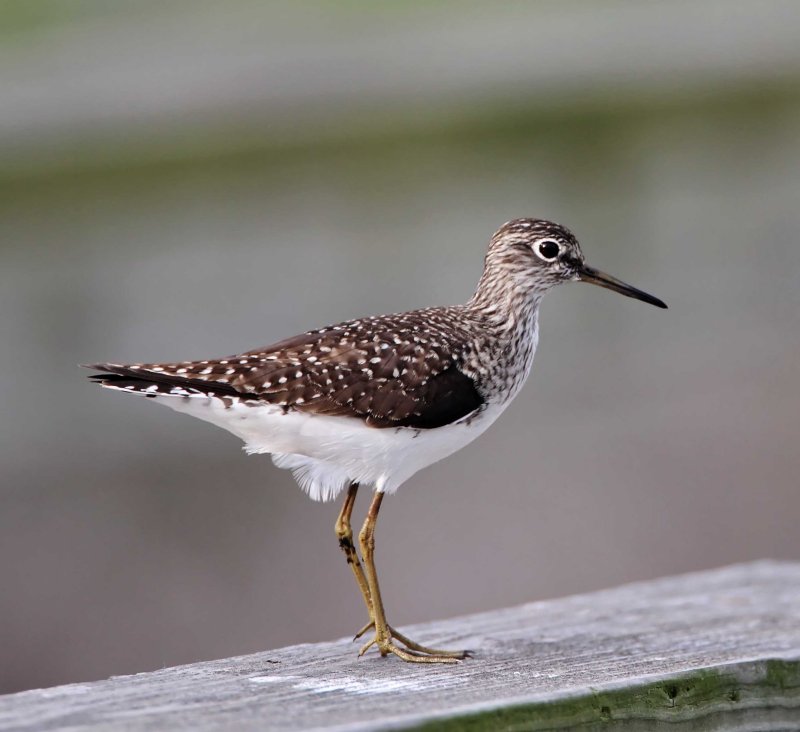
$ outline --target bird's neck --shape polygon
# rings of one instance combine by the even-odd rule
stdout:
[[[484,271],[473,296],[465,307],[475,317],[481,321],[483,325],[498,337],[516,339],[534,336],[538,321],[538,309],[544,293],[537,290],[526,272],[511,270],[487,260]]]
[[[483,392],[499,404],[508,404],[520,390],[530,372],[538,340],[538,311],[543,293],[532,288],[529,276],[525,277],[523,272],[509,274],[507,269],[494,269],[487,264],[474,296],[463,308],[481,328],[485,336],[473,344],[474,371],[482,385]]]

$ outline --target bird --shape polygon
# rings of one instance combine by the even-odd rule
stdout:
[[[374,631],[358,656],[375,646],[382,657],[391,655],[411,663],[456,663],[470,657],[471,651],[435,649],[415,642],[388,624],[375,565],[375,527],[383,499],[419,471],[465,447],[489,428],[518,394],[530,373],[538,340],[540,303],[549,290],[565,282],[588,282],[663,309],[665,302],[587,265],[577,238],[568,228],[543,218],[520,218],[506,222],[491,237],[478,286],[467,303],[360,318],[306,332],[263,347],[222,358],[166,363],[99,363],[84,365],[96,371],[88,378],[106,388],[142,396],[227,430],[243,440],[246,453],[270,453],[275,466],[290,470],[300,487],[314,500],[329,501],[345,494],[334,530],[367,609],[367,622],[356,634],[354,640]],[[356,544],[350,522],[359,486],[368,486],[374,492]]]

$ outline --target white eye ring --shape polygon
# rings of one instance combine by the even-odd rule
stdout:
[[[544,261],[551,262],[556,260],[563,250],[561,246],[555,239],[543,239],[536,242],[533,248],[537,256]],[[556,249],[555,253],[552,252],[552,245],[555,245]],[[545,252],[542,251],[543,246],[549,251]]]

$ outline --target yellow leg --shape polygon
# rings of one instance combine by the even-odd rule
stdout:
[[[383,657],[391,653],[406,661],[420,663],[454,663],[469,656],[467,651],[441,651],[427,648],[394,631],[386,621],[374,560],[374,549],[375,545],[374,530],[384,493],[376,492],[359,535],[361,550],[372,608],[372,622],[361,631],[361,635],[371,627],[375,628],[375,637],[361,648],[360,656],[375,644]],[[394,638],[406,646],[408,650],[398,648],[393,642]]]
[[[348,564],[352,570],[368,611],[371,625],[373,616],[372,604],[369,587],[354,544],[352,530],[350,521],[358,489],[358,483],[353,483],[349,486],[347,495],[335,525],[335,531],[339,544],[345,555]]]

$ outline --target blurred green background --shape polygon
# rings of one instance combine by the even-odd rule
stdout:
[[[348,317],[465,300],[477,280],[488,236],[506,219],[529,215],[556,219],[577,232],[589,262],[667,300],[666,313],[590,287],[564,286],[545,301],[539,354],[529,384],[498,424],[470,448],[416,476],[384,505],[377,556],[392,624],[401,625],[760,557],[800,558],[800,4],[788,1],[424,2],[132,2],[5,0],[0,12],[0,692],[82,680],[348,635],[365,621],[361,602],[332,533],[338,506],[311,503],[265,456],[246,458],[232,435],[150,404],[92,388],[76,363],[101,360],[166,360],[223,356]]]

